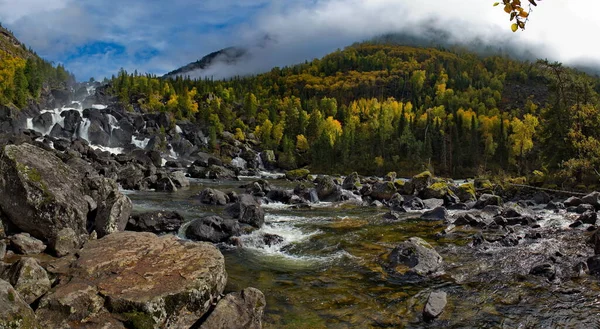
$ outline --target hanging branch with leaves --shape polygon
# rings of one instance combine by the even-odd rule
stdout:
[[[532,13],[532,6],[537,6],[536,0],[528,0],[528,9],[526,10],[522,4],[521,0],[503,0],[502,4],[505,6],[503,8],[506,13],[510,15],[510,20],[515,22],[511,25],[511,31],[516,32],[519,28],[524,30],[527,22],[528,22],[530,14]],[[497,6],[501,4],[501,2],[495,2],[493,6]]]

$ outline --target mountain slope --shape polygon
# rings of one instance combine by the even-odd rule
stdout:
[[[267,73],[223,81],[154,79],[150,76],[141,77],[119,76],[112,83],[112,91],[136,110],[144,112],[168,112],[177,119],[189,119],[202,126],[211,138],[211,151],[231,157],[230,146],[221,147],[218,137],[222,131],[235,132],[239,139],[247,136],[261,140],[263,148],[276,150],[280,167],[291,168],[307,165],[318,171],[377,173],[392,171],[411,173],[427,168],[453,176],[468,176],[489,170],[525,174],[535,169],[563,170],[566,162],[573,168],[600,162],[600,148],[595,147],[594,141],[600,141],[600,130],[591,119],[600,107],[598,101],[599,80],[571,69],[550,64],[519,61],[503,56],[483,56],[461,49],[423,48],[377,42],[352,45],[310,62],[272,70]],[[584,137],[589,144],[577,143]]]
[[[191,74],[194,77],[200,77],[202,71],[207,69],[214,65],[222,63],[228,65],[232,65],[243,59],[248,53],[247,49],[236,47],[230,47],[211,53],[196,61],[168,73],[164,75],[164,78],[172,78],[178,76],[187,76]]]

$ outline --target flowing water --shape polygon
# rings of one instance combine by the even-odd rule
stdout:
[[[418,220],[419,213],[405,214],[405,220],[390,222],[382,219],[386,209],[327,203],[320,203],[310,209],[292,210],[281,204],[265,204],[266,222],[263,228],[242,238],[243,247],[221,246],[229,277],[227,291],[235,291],[251,286],[263,291],[267,299],[264,321],[264,328],[547,328],[600,328],[600,287],[598,278],[579,274],[572,266],[593,254],[593,250],[584,244],[589,233],[581,229],[569,229],[564,214],[553,214],[547,211],[538,212],[545,218],[535,230],[516,227],[513,234],[523,236],[518,246],[504,247],[496,243],[480,247],[471,246],[475,230],[457,230],[445,235],[438,234],[447,227],[440,222],[425,222]],[[135,211],[160,210],[176,210],[190,220],[209,214],[221,214],[224,208],[203,205],[190,197],[206,186],[241,193],[239,186],[252,179],[247,177],[241,182],[215,182],[207,180],[195,180],[189,189],[170,194],[153,192],[127,192],[134,202]],[[423,279],[407,278],[393,272],[386,264],[386,255],[399,243],[416,235],[431,243],[444,259],[444,271],[434,278]],[[440,318],[432,323],[423,323],[422,312],[428,293],[434,290],[444,290],[448,295],[448,304]],[[557,279],[550,281],[546,278],[527,274],[534,264],[555,261]],[[284,237],[282,243],[270,246],[265,245],[262,236],[266,232]],[[271,180],[272,185],[288,188],[294,187],[285,181]]]

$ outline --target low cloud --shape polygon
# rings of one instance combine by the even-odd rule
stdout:
[[[600,11],[600,2],[580,0],[558,1],[542,1],[535,9],[525,32],[510,33],[508,16],[490,0],[291,0],[283,2],[276,0],[247,0],[243,1],[209,0],[200,2],[192,0],[135,0],[86,2],[70,0],[0,0],[0,20],[11,28],[21,40],[52,61],[62,62],[82,80],[92,76],[99,78],[113,74],[121,67],[130,70],[162,74],[194,61],[211,52],[230,46],[248,47],[251,57],[235,65],[215,65],[194,75],[220,77],[258,73],[274,67],[293,64],[320,57],[334,50],[387,33],[399,33],[406,37],[421,39],[444,34],[444,41],[483,48],[509,50],[524,58],[535,60],[538,56],[572,64],[585,60],[586,67],[597,65],[600,57],[600,46],[588,36],[600,29],[600,23],[594,15]],[[104,42],[122,45],[125,49],[125,54],[85,54],[77,51],[93,42]],[[269,36],[272,42],[264,43],[265,34]]]

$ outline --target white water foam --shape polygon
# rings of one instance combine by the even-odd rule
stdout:
[[[103,110],[107,108],[107,106],[102,104],[93,104],[91,107],[92,109]]]
[[[181,134],[183,133],[182,128],[180,126],[176,125],[175,127],[176,131],[176,133]]]

